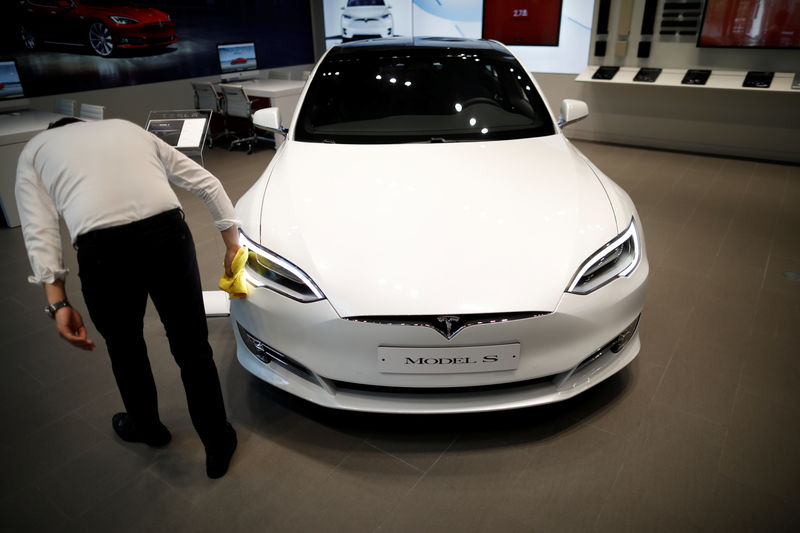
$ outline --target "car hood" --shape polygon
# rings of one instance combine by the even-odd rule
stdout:
[[[142,23],[148,23],[168,20],[168,15],[162,11],[152,8],[121,5],[118,6],[112,5],[106,6],[98,6],[92,8],[96,15],[115,16],[123,16],[133,18]]]
[[[554,310],[581,262],[618,233],[609,198],[596,175],[563,136],[555,135],[542,138],[487,142],[386,145],[340,145],[287,141],[263,176],[267,181],[260,216],[260,242],[300,267],[316,282],[340,316],[463,314]],[[253,213],[241,213],[242,220],[256,220]]]

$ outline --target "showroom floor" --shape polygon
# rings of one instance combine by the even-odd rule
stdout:
[[[20,229],[0,229],[1,294],[0,451],[0,526],[4,531],[146,532],[324,531],[363,532],[477,531],[580,532],[790,531],[800,519],[800,362],[800,282],[782,274],[800,271],[800,167],[578,142],[579,147],[632,195],[642,216],[651,266],[649,294],[641,326],[642,351],[628,368],[582,396],[557,405],[489,414],[449,416],[386,416],[325,410],[281,393],[251,376],[236,361],[231,324],[224,318],[209,319],[211,337],[230,416],[240,443],[228,475],[214,482],[204,476],[204,452],[190,424],[178,374],[155,312],[148,310],[146,329],[164,420],[173,433],[173,442],[161,450],[122,442],[111,432],[110,417],[121,408],[101,338],[89,327],[100,347],[92,353],[79,352],[61,341],[42,311],[43,291],[24,282],[28,271]],[[222,243],[201,200],[180,192],[197,244],[204,286],[214,288],[221,272]],[[253,182],[274,152],[265,149],[252,155],[216,149],[206,152],[207,166],[221,178],[234,201]],[[74,305],[83,311],[73,249],[68,248],[66,260],[73,270],[67,287]]]

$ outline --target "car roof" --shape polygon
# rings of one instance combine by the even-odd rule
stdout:
[[[496,41],[451,37],[393,37],[395,38],[372,39],[360,40],[342,44],[336,46],[330,51],[339,54],[357,53],[369,51],[379,52],[410,48],[421,49],[451,49],[477,51],[494,51],[504,53],[509,53],[503,45]]]

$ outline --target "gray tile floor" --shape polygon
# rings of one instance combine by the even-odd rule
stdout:
[[[323,410],[275,390],[249,375],[237,363],[228,319],[211,319],[210,331],[230,416],[239,433],[240,445],[227,476],[214,482],[204,477],[202,448],[191,427],[177,371],[156,315],[150,308],[145,325],[164,418],[175,438],[167,448],[157,450],[119,441],[110,429],[110,416],[121,408],[101,338],[95,353],[76,351],[58,339],[51,322],[42,314],[43,292],[24,282],[28,269],[19,229],[0,229],[0,332],[3,342],[0,359],[0,526],[5,531],[350,531],[533,531],[540,532],[601,531],[795,531],[800,517],[800,357],[800,282],[787,279],[782,272],[800,272],[800,167],[578,142],[578,146],[632,195],[642,213],[652,271],[639,357],[625,370],[582,396],[557,405],[493,414],[427,417],[383,416]],[[196,239],[204,285],[213,289],[221,272],[222,244],[202,203],[192,196],[180,193]],[[273,155],[268,149],[249,156],[217,149],[206,152],[208,167],[220,177],[234,200],[245,191]],[[74,269],[67,288],[74,304],[83,310],[72,249],[65,260]]]

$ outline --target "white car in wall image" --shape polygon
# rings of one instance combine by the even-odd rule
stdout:
[[[341,20],[341,33],[343,42],[359,39],[378,38],[387,38],[393,36],[393,17],[390,11],[390,7],[382,0],[347,0],[346,6],[342,7]]]
[[[589,114],[583,101],[564,100],[558,123],[545,104],[535,81],[504,45],[490,41],[438,38],[400,38],[355,42],[331,48],[318,63],[303,92],[289,130],[281,130],[277,108],[259,110],[253,120],[262,127],[287,135],[262,176],[237,204],[242,243],[250,251],[245,271],[249,286],[248,297],[230,302],[240,364],[264,381],[316,404],[340,409],[392,413],[453,413],[509,409],[560,401],[580,393],[624,368],[641,349],[638,331],[649,271],[640,219],[629,196],[581,154],[563,135],[559,127]]]

